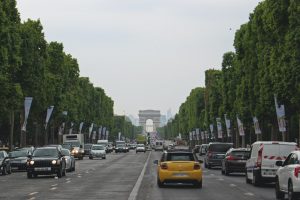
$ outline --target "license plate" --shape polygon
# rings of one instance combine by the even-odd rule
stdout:
[[[184,177],[189,175],[185,173],[184,173],[174,173],[173,176],[180,177]]]
[[[42,167],[40,168],[34,168],[35,171],[51,171],[51,167]]]

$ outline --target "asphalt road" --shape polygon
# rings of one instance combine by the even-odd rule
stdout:
[[[174,186],[169,186],[165,188],[158,188],[156,184],[156,166],[153,161],[160,158],[161,152],[136,153],[132,151],[128,153],[113,154],[108,154],[106,160],[90,160],[86,157],[82,160],[76,160],[76,171],[68,173],[66,177],[58,179],[52,176],[43,176],[33,179],[27,179],[25,172],[19,172],[4,176],[0,176],[0,199],[65,199],[84,199],[139,200],[192,200],[196,199],[215,200],[230,200],[234,199],[245,200],[275,200],[274,185],[270,184],[262,187],[256,187],[246,184],[243,174],[237,174],[229,176],[221,175],[220,169],[214,169],[210,170],[204,169],[203,184],[202,189],[182,185]]]

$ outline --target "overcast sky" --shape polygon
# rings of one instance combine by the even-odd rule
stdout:
[[[192,89],[204,85],[205,78],[204,71],[210,68],[220,69],[222,56],[225,52],[234,50],[233,45],[234,35],[241,25],[247,22],[250,14],[261,0],[17,0],[22,21],[29,19],[41,19],[47,41],[57,41],[63,43],[66,52],[78,59],[81,76],[89,77],[94,86],[101,86],[115,102],[114,110],[116,114],[130,114],[137,116],[139,109],[157,109],[164,113],[171,107],[173,115],[178,111],[180,104],[184,102]]]

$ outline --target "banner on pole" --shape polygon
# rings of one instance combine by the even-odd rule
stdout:
[[[221,118],[216,118],[217,126],[218,138],[221,139],[223,138],[222,126],[221,122]]]
[[[26,131],[27,121],[29,114],[33,98],[31,97],[25,97],[24,103],[24,107],[25,113],[24,122],[21,130],[24,131]]]
[[[47,128],[47,126],[53,111],[54,107],[55,106],[51,106],[47,108],[47,113],[45,123],[45,131]]]
[[[101,138],[102,126],[100,126],[98,130],[98,140],[101,140]]]
[[[200,139],[200,129],[198,128],[196,128],[196,136],[198,142]]]
[[[238,117],[237,115],[237,121],[239,133],[240,136],[244,136],[245,135],[244,130],[243,124],[239,118]]]
[[[96,133],[97,135],[96,131],[93,131],[92,139],[95,140],[96,138]]]
[[[59,135],[63,135],[65,126],[65,122],[63,122],[59,128]]]
[[[74,123],[72,121],[71,124],[69,131],[69,134],[72,134],[73,130]]]
[[[261,134],[262,133],[260,127],[259,128],[259,123],[257,117],[254,116],[253,118],[253,122],[254,126],[255,134]]]
[[[108,140],[109,135],[109,131],[107,129],[106,134],[106,138],[104,139]]]
[[[284,105],[280,105],[279,107],[277,100],[277,98],[274,94],[274,98],[276,111],[278,123],[279,131],[283,133],[284,132],[286,132],[286,128],[285,115],[285,109]]]
[[[192,132],[189,132],[189,139],[191,142],[193,138],[192,137]]]
[[[93,128],[94,125],[93,122],[89,128],[89,138],[91,138],[91,135]]]
[[[231,137],[231,129],[230,131],[231,127],[230,119],[227,119],[227,114],[224,115],[225,119],[225,122],[227,134],[227,137]]]
[[[202,131],[201,132],[201,139],[204,140],[205,138],[205,137],[204,133],[206,132]]]
[[[83,127],[84,122],[81,122],[79,128],[79,133],[80,135]]]
[[[121,140],[121,132],[119,132],[118,135],[118,140]]]

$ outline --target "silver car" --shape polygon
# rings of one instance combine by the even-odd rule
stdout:
[[[61,151],[64,156],[66,163],[66,171],[71,172],[71,171],[75,171],[75,158],[73,157],[68,149],[62,149]]]
[[[104,159],[106,159],[106,151],[104,146],[102,145],[94,144],[91,148],[90,152],[89,159],[92,159],[98,157]]]

